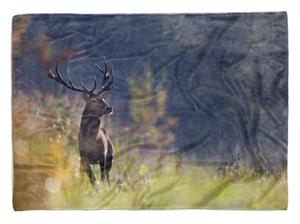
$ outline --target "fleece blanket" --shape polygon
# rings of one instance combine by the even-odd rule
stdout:
[[[287,14],[283,12],[260,13],[194,14],[88,15],[64,14],[37,14],[15,15],[12,25],[12,103],[13,131],[13,167],[14,171],[13,204],[15,210],[50,209],[178,209],[195,208],[220,209],[287,209],[287,145],[288,91],[288,51]]]

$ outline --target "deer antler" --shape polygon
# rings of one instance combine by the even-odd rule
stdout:
[[[92,88],[90,90],[84,85],[82,81],[80,82],[80,86],[83,88],[78,88],[72,81],[71,76],[70,78],[69,68],[67,74],[68,75],[68,79],[66,82],[61,73],[56,63],[55,74],[53,73],[51,69],[49,69],[48,77],[54,80],[68,88],[72,90],[80,92],[85,93],[91,96],[95,95],[99,95],[104,92],[110,91],[113,87],[113,75],[112,66],[108,65],[105,56],[104,58],[105,66],[104,70],[103,68],[96,64],[96,66],[104,75],[101,87],[98,93],[94,93],[97,87],[97,83],[96,76],[94,73],[93,78],[94,83]]]
[[[95,95],[99,95],[105,92],[106,92],[110,91],[113,87],[113,71],[112,66],[108,65],[108,64],[105,57],[104,58],[104,63],[105,61],[104,67],[105,65],[104,69],[100,66],[96,64],[96,67],[104,74],[101,86],[101,88],[97,94]]]
[[[72,81],[71,77],[70,76],[69,69],[67,73],[68,75],[68,79],[66,82],[63,77],[64,76],[62,76],[57,64],[56,63],[55,73],[57,74],[53,74],[53,73],[51,69],[49,70],[48,77],[54,80],[68,88],[72,90],[84,93],[91,95],[93,95],[93,91],[95,90],[97,85],[96,80],[95,74],[94,77],[94,84],[92,89],[90,90],[86,88],[82,82],[80,82],[80,84],[83,89],[78,88]]]

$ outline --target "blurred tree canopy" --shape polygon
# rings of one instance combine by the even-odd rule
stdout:
[[[130,129],[133,142],[141,147],[158,150],[162,156],[163,151],[172,148],[174,141],[174,136],[172,129],[176,124],[176,119],[168,114],[166,106],[167,97],[167,92],[165,86],[165,82],[161,82],[156,86],[154,86],[153,79],[153,72],[149,64],[145,69],[144,74],[140,75],[137,74],[132,76],[128,81],[129,85],[130,97],[129,104],[130,110],[130,114],[132,121]]]

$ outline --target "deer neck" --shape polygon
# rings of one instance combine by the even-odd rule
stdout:
[[[81,120],[80,127],[80,133],[83,137],[90,138],[96,137],[99,129],[100,127],[100,118],[96,116],[91,115],[83,113]]]

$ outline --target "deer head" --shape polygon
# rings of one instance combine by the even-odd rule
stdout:
[[[69,89],[76,91],[81,93],[85,102],[85,106],[83,116],[88,116],[100,118],[102,116],[106,114],[112,114],[113,110],[111,106],[104,99],[107,94],[113,87],[113,75],[112,66],[109,66],[104,56],[104,69],[100,66],[96,64],[97,69],[104,74],[100,90],[96,91],[97,87],[97,81],[94,73],[93,79],[94,83],[93,82],[93,87],[89,90],[81,81],[80,84],[81,88],[77,87],[72,81],[69,73],[69,69],[67,73],[68,77],[67,82],[63,77],[57,65],[55,69],[55,75],[50,68],[48,77],[63,85]]]

